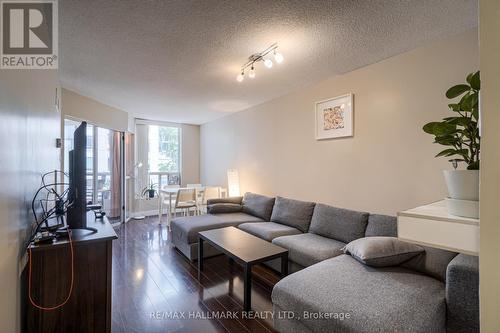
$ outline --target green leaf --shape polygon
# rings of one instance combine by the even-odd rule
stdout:
[[[459,155],[465,158],[467,158],[468,151],[466,150],[468,149],[456,149],[448,148],[450,149],[446,149],[437,154],[435,157],[441,157],[443,156],[447,157],[455,155]]]
[[[446,156],[446,157],[451,156],[457,154],[456,150],[451,148],[449,148],[442,151],[436,155],[435,156],[435,157],[439,157]]]
[[[423,127],[423,131],[428,134],[434,134],[434,126],[439,123],[437,122],[432,122],[425,124]]]
[[[433,134],[437,136],[443,136],[452,134],[456,133],[457,130],[456,125],[451,124],[444,122],[440,122],[442,123],[436,123],[433,128],[434,133]]]
[[[437,137],[441,136],[450,135],[456,133],[457,130],[456,125],[450,124],[446,122],[432,122],[423,126],[423,129],[426,133],[434,135]]]
[[[474,74],[475,73],[469,73],[466,78],[466,82],[470,84],[469,85],[471,84],[471,79]]]
[[[448,136],[436,136],[435,139],[434,143],[436,143],[447,146],[453,146],[456,144],[458,144],[458,140],[456,136],[450,135],[446,135]]]
[[[446,93],[446,97],[450,99],[454,98],[470,90],[470,86],[465,84],[458,84],[460,85],[456,85],[448,89]]]
[[[467,159],[468,157],[468,153],[470,152],[466,149],[459,149],[461,150],[457,150],[456,153],[457,154],[462,156]]]
[[[470,112],[472,109],[470,94],[468,93],[463,96],[462,97],[459,103],[462,111]]]
[[[461,110],[460,105],[461,104],[452,103],[454,104],[448,104],[448,106],[451,110],[455,111],[459,111]]]
[[[464,95],[461,99],[459,103],[462,111],[470,112],[474,109],[478,109],[478,95],[475,91],[474,93],[468,93]]]
[[[474,109],[472,112],[472,117],[473,115],[474,119],[479,120],[479,113],[478,109]]]
[[[479,96],[477,92],[475,92],[470,95],[471,96],[470,98],[471,100],[470,104],[471,102],[471,108],[478,108]]]
[[[469,79],[468,82],[472,88],[476,90],[480,90],[480,71],[476,71],[471,77],[469,82]]]
[[[458,126],[467,126],[472,123],[471,122],[470,118],[464,117],[455,117],[455,119],[451,119],[447,122]]]

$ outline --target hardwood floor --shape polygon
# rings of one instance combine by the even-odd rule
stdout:
[[[132,220],[116,229],[119,238],[113,243],[113,264],[112,333],[132,332],[273,332],[271,315],[272,307],[270,297],[273,286],[279,280],[278,273],[259,265],[253,269],[252,304],[256,314],[263,318],[243,318],[243,278],[241,269],[236,263],[232,268],[229,264],[228,258],[223,255],[206,259],[202,279],[198,282],[196,262],[190,262],[174,248],[171,242],[171,235],[164,224],[160,226],[156,217],[143,220]]]

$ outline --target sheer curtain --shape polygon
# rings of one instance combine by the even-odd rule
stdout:
[[[121,174],[122,170],[121,165],[121,133],[119,132],[113,131],[110,140],[111,138],[111,187],[110,185],[111,198],[110,217],[113,218],[120,217],[121,213]]]

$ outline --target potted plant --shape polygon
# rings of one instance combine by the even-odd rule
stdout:
[[[434,142],[447,147],[436,155],[436,157],[454,157],[448,161],[452,163],[454,170],[444,170],[444,175],[450,198],[458,200],[479,201],[479,183],[480,149],[479,110],[480,72],[469,73],[466,78],[466,83],[453,86],[447,90],[446,97],[449,99],[461,98],[454,103],[448,104],[449,108],[453,115],[445,118],[439,122],[430,122],[422,127],[425,132],[434,136]],[[461,171],[457,169],[459,163],[466,163],[466,169]]]
[[[157,184],[151,182],[149,186],[144,188],[142,192],[142,196],[146,196],[149,198],[154,198],[156,193],[157,192],[155,188],[156,188]]]

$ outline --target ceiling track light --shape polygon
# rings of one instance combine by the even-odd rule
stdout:
[[[241,83],[244,80],[245,72],[249,67],[248,76],[252,79],[256,77],[255,68],[255,63],[262,61],[267,68],[273,68],[273,63],[272,59],[268,55],[272,53],[275,61],[278,64],[282,63],[284,59],[283,55],[277,52],[278,44],[274,43],[269,47],[262,52],[251,55],[246,63],[242,65],[240,74],[237,75],[236,80]]]

